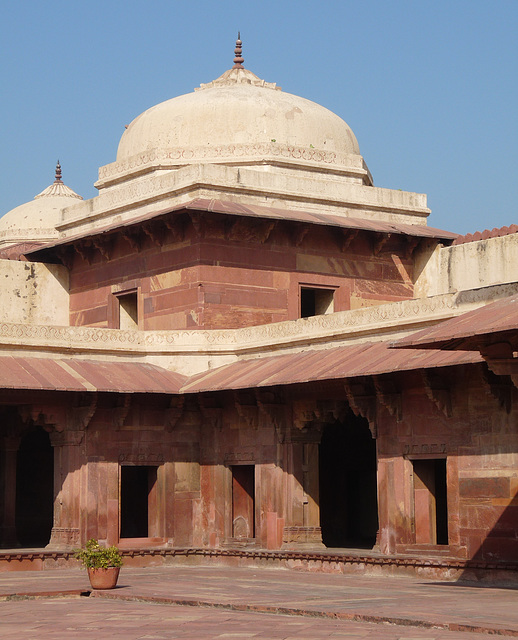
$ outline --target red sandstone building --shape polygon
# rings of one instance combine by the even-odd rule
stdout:
[[[30,561],[50,564],[93,536],[144,556],[214,555],[338,567],[403,566],[451,577],[481,575],[516,576],[518,552],[518,442],[517,365],[518,247],[516,227],[465,238],[427,226],[426,196],[376,187],[347,123],[321,106],[283,92],[243,68],[239,41],[233,68],[195,93],[175,98],[146,111],[125,129],[114,164],[99,169],[98,197],[85,202],[63,184],[59,166],[55,183],[35,199],[0,218],[1,277],[4,284],[0,336],[0,535],[2,568]]]

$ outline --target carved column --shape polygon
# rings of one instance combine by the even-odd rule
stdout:
[[[54,432],[50,434],[51,443],[54,448],[54,521],[48,548],[59,549],[65,549],[77,547],[81,544],[80,535],[80,511],[81,489],[81,476],[85,461],[81,448],[84,436],[84,430]]]
[[[0,542],[2,547],[7,548],[15,548],[18,544],[16,533],[16,494],[17,454],[20,443],[20,437],[8,436],[3,438],[3,451],[1,452],[4,458],[2,483],[4,495],[3,496],[2,524],[0,528]]]
[[[318,420],[320,413],[315,402],[294,403],[293,412],[293,426],[286,431],[285,438],[287,472],[286,513],[287,518],[283,538],[283,548],[323,548],[320,523],[319,498],[319,445],[322,430]]]

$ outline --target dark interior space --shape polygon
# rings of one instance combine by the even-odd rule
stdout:
[[[16,531],[18,543],[23,547],[31,547],[40,548],[45,546],[49,543],[53,522],[53,503],[54,499],[53,486],[54,464],[54,454],[48,433],[40,427],[34,427],[22,437],[17,456],[16,479]]]
[[[430,543],[448,545],[448,539],[447,481],[446,465],[446,458],[428,459],[413,460],[413,468],[415,477],[414,484],[414,499],[417,505],[420,486],[425,492],[421,499],[426,501],[425,505],[428,509],[430,532],[418,530],[420,523],[418,518],[416,525],[416,533],[417,541],[425,540]]]
[[[238,538],[253,538],[255,535],[255,467],[252,465],[237,465],[232,467],[232,501],[233,537]]]
[[[375,544],[378,527],[376,443],[371,434],[366,419],[354,417],[352,411],[345,421],[326,426],[323,433],[319,451],[320,485],[320,517],[323,541],[327,548],[372,548]]]
[[[157,477],[157,468],[149,466],[121,466],[121,525],[120,538],[132,538],[149,537],[149,497],[155,486]]]

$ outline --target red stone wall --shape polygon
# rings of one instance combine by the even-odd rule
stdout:
[[[181,234],[164,228],[152,236],[137,228],[129,240],[118,234],[98,244],[78,248],[73,260],[70,283],[70,324],[109,327],[118,327],[116,294],[137,289],[139,308],[139,328],[148,330],[196,328],[235,328],[299,318],[300,286],[334,288],[334,310],[339,311],[357,307],[410,298],[413,292],[411,260],[405,256],[405,239],[394,237],[381,247],[375,234],[360,233],[346,246],[341,230],[290,223],[269,223],[266,234],[258,221],[205,214],[193,223],[189,217],[177,216]]]
[[[518,555],[518,449],[516,391],[508,379],[488,380],[482,365],[436,370],[425,380],[422,375],[399,377],[402,390],[402,417],[400,422],[384,408],[379,410],[378,471],[382,549],[386,552],[429,551],[435,548],[433,540],[427,539],[427,520],[434,508],[433,501],[429,508],[422,498],[428,492],[415,474],[414,461],[446,459],[449,555],[486,560],[515,560]]]

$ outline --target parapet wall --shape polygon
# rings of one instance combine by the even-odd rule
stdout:
[[[439,245],[431,254],[416,280],[414,297],[419,298],[470,290],[501,284],[516,282],[518,278],[518,233],[496,237],[445,247]],[[427,259],[423,256],[423,262]]]
[[[34,325],[54,325],[65,326],[69,324],[69,309],[68,272],[63,266],[12,260],[0,260],[0,276],[1,290],[0,321],[4,322]]]

